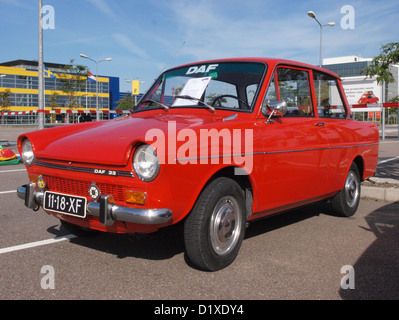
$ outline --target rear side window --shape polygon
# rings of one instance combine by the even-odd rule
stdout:
[[[346,119],[347,113],[341,95],[339,91],[336,79],[330,75],[317,71],[313,71],[313,80],[314,84],[317,107],[318,115],[321,118],[331,118]]]

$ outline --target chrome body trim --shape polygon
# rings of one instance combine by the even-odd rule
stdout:
[[[215,158],[238,157],[248,156],[261,155],[277,154],[284,153],[289,153],[304,152],[315,151],[340,149],[360,147],[379,145],[379,143],[367,143],[365,144],[360,144],[344,146],[331,146],[318,148],[296,149],[287,150],[269,151],[262,151],[250,153],[242,153],[234,154],[209,156],[197,157],[177,158],[176,161],[191,161],[209,159]]]
[[[134,174],[130,171],[116,170],[99,168],[85,167],[69,165],[51,163],[43,161],[37,161],[36,160],[35,165],[43,167],[62,170],[79,172],[100,175],[111,176],[130,177],[134,178]]]
[[[131,223],[155,225],[156,224],[164,224],[170,221],[173,215],[171,210],[166,208],[160,209],[142,209],[116,205],[111,195],[102,195],[99,202],[88,202],[87,207],[87,213],[91,215],[100,217],[100,222],[106,226],[111,226],[116,221],[123,221]],[[36,190],[36,183],[31,183],[18,187],[17,192],[17,196],[21,199],[25,201],[25,206],[32,209],[36,209],[43,204],[44,192]]]

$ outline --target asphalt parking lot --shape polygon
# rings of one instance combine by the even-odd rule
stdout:
[[[24,165],[0,166],[0,300],[43,299],[84,299],[181,300],[300,300],[399,299],[399,202],[390,202],[372,199],[362,199],[358,212],[352,218],[340,218],[333,216],[327,204],[317,204],[250,224],[238,257],[234,263],[225,269],[211,273],[199,271],[191,267],[185,255],[181,226],[143,238],[123,235],[101,234],[94,237],[80,237],[72,236],[62,229],[58,220],[40,210],[35,212],[24,207],[23,203],[16,195],[15,189],[28,181]],[[382,178],[399,179],[399,141],[394,133],[380,143],[379,165],[376,176]],[[15,143],[18,132],[30,131],[34,128],[0,128],[0,140],[3,146],[17,151]]]

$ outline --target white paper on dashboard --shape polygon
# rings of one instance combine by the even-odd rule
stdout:
[[[183,88],[179,95],[183,96],[185,95],[198,99],[200,99],[202,96],[212,77],[203,77],[199,78],[193,78],[187,81],[187,82]],[[177,98],[175,102],[174,102],[172,106],[186,106],[197,105],[198,101],[186,99],[181,99]]]

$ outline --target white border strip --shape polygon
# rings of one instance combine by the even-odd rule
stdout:
[[[383,160],[377,163],[379,164],[377,165],[382,164],[388,162],[393,161],[397,159],[399,159],[399,156],[391,158],[384,160]]]
[[[1,170],[0,173],[4,173],[15,172],[19,172],[26,171],[26,169],[15,169],[11,170]]]
[[[34,242],[29,243],[0,249],[0,254],[7,253],[20,250],[26,249],[39,246],[55,243],[63,241],[74,238],[78,236],[71,234],[63,236],[54,238],[55,239],[50,239]]]
[[[0,194],[5,194],[14,193],[18,190],[12,190],[8,191],[0,191]]]

